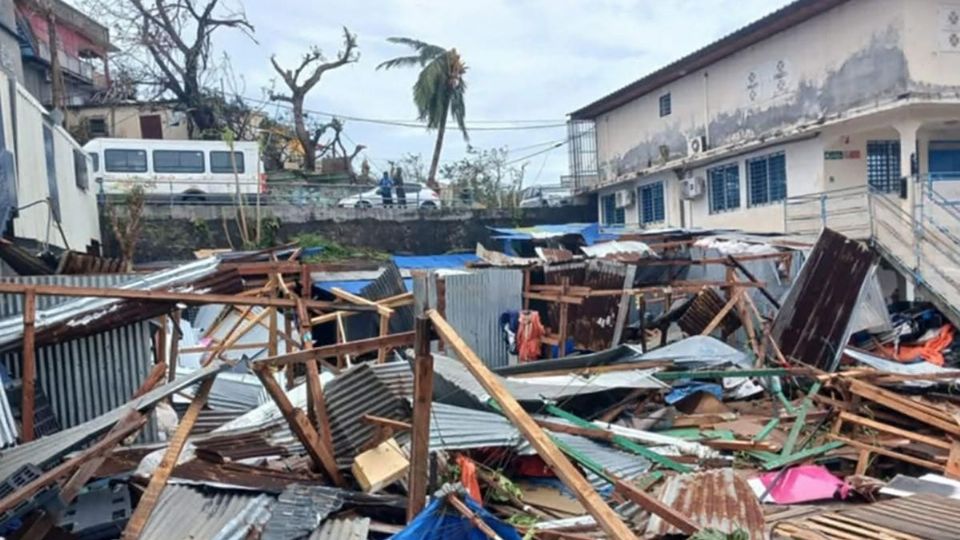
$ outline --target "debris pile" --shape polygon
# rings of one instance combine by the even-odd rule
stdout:
[[[960,404],[949,390],[960,377],[952,323],[930,304],[887,302],[890,273],[870,249],[826,228],[813,246],[780,238],[678,231],[653,235],[610,235],[590,226],[561,226],[536,230],[494,230],[503,252],[479,245],[476,254],[310,264],[295,245],[261,252],[224,253],[148,274],[56,274],[0,280],[0,536],[7,538],[502,538],[650,538],[745,539],[954,538],[960,499]]]

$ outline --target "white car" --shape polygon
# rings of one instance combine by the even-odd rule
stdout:
[[[425,209],[440,208],[441,204],[440,197],[436,192],[424,185],[412,183],[404,183],[405,196],[403,200],[398,199],[396,188],[391,189],[391,197],[387,202],[393,207],[423,208]],[[384,201],[379,187],[375,187],[361,193],[343,198],[337,202],[337,206],[343,208],[360,208],[383,207]]]
[[[521,201],[519,204],[519,208],[552,207],[565,206],[571,204],[572,198],[572,192],[568,189],[557,186],[533,186],[524,189],[521,193]]]

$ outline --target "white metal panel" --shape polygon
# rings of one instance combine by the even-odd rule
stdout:
[[[448,275],[445,279],[445,317],[458,333],[489,367],[499,367],[508,365],[508,350],[502,337],[498,322],[501,313],[522,308],[522,293],[523,275],[521,270],[514,269],[493,268],[475,270],[468,274]]]

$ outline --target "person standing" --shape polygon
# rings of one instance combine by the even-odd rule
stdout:
[[[397,167],[395,170],[393,178],[393,185],[396,191],[397,203],[400,208],[406,208],[406,196],[403,181],[403,173],[401,168]]]
[[[392,195],[391,190],[393,186],[393,182],[390,177],[388,172],[384,171],[381,179],[379,183],[380,193],[382,200],[383,207],[392,207]]]

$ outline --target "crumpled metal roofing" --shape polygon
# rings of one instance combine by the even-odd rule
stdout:
[[[691,368],[732,364],[747,369],[753,368],[752,362],[743,351],[737,349],[711,336],[695,335],[653,350],[641,355],[638,360],[669,360],[686,368]]]
[[[14,445],[17,443],[18,431],[15,419],[10,405],[7,398],[3,382],[0,380],[0,448]]]
[[[199,539],[222,540],[243,540],[253,527],[262,525],[269,517],[274,498],[266,495],[246,492],[200,489],[188,486],[166,485],[140,537],[141,540]]]
[[[225,363],[216,363],[152,390],[139,398],[114,409],[87,422],[2,452],[0,452],[0,479],[7,477],[23,465],[31,463],[43,468],[47,468],[70,451],[110,428],[127,414],[133,408],[142,411],[147,410],[170,395],[203,380],[228,367]]]
[[[438,387],[435,393],[442,397],[438,401],[469,407],[471,401],[485,404],[490,396],[486,391],[460,361],[434,353],[434,373],[441,379],[435,383]],[[580,395],[610,391],[612,383],[605,381],[604,385],[592,383],[588,381],[575,381],[567,380],[560,384],[552,383],[528,383],[520,379],[505,378],[495,375],[516,400],[523,402],[541,402],[545,400],[553,400]],[[662,388],[662,384],[653,378],[652,372],[645,377],[650,379],[648,388]],[[633,379],[627,387],[633,387],[640,383]]]
[[[296,540],[306,536],[316,529],[323,520],[331,513],[339,509],[343,504],[343,499],[340,494],[340,490],[323,486],[311,486],[296,484],[292,484],[281,493],[272,511],[272,515],[264,527],[261,536],[261,540]]]
[[[430,450],[459,450],[475,448],[502,447],[514,447],[523,442],[520,432],[504,417],[496,413],[474,410],[438,402],[434,402],[431,407],[430,438]]]
[[[552,438],[573,451],[600,465],[605,470],[617,477],[626,480],[635,478],[649,471],[652,465],[650,461],[641,456],[621,451],[611,446],[579,436],[565,433],[551,433]],[[612,491],[612,487],[608,481],[585,468],[587,478],[599,492],[608,494]],[[521,454],[531,455],[536,453],[533,447],[525,441],[517,450]]]
[[[111,312],[124,300],[113,298],[76,298],[49,308],[37,310],[35,327],[37,332],[61,323],[69,323],[73,325],[84,325]],[[219,259],[212,257],[148,275],[120,286],[117,288],[132,290],[152,290],[168,288],[191,282],[214,273],[219,263]],[[23,328],[22,317],[14,316],[0,320],[0,346],[13,344],[22,338]]]
[[[667,479],[659,496],[660,501],[689,518],[701,527],[714,529],[720,532],[729,533],[741,530],[747,533],[750,540],[763,540],[765,524],[764,512],[755,494],[745,480],[737,475],[733,468],[723,468],[703,472],[673,476]],[[657,536],[681,534],[679,530],[655,515],[651,515],[646,531],[648,535]]]
[[[351,518],[333,519],[327,521],[309,537],[309,540],[365,540],[369,537],[370,518],[364,517],[349,517]]]

